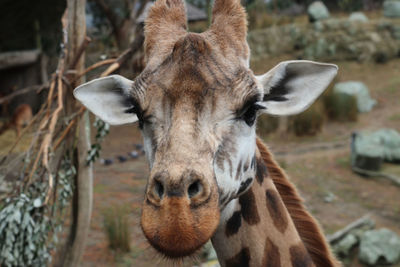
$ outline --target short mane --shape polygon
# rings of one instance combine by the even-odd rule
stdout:
[[[320,229],[319,225],[306,209],[303,204],[303,200],[299,195],[296,189],[288,179],[285,173],[279,166],[264,143],[262,142],[260,138],[257,138],[257,146],[264,161],[267,166],[268,172],[274,183],[287,209],[302,240],[314,263],[318,267],[330,267],[341,266],[341,264],[334,258],[326,240]]]

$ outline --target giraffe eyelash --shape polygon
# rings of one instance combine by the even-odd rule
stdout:
[[[266,109],[266,108],[261,102],[255,101],[247,101],[239,111],[238,109],[237,116],[239,118],[240,118],[251,108],[255,110],[256,111]]]

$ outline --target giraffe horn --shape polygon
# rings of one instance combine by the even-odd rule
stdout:
[[[231,45],[233,49],[240,53],[245,60],[248,60],[249,54],[247,42],[246,38],[247,34],[247,17],[246,12],[239,0],[215,0],[212,13],[212,23],[210,29],[217,37],[223,41],[225,45]]]
[[[186,33],[187,27],[187,21],[184,0],[157,0],[151,8],[145,21],[145,43],[144,45],[147,65],[148,64],[159,55],[165,54],[169,50],[171,50],[175,42]]]

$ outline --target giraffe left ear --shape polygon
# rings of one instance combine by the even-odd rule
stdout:
[[[331,64],[320,63],[309,61],[284,61],[265,74],[256,77],[263,94],[263,103],[266,108],[265,113],[276,115],[292,115],[297,114],[307,109],[328,86],[337,74],[338,66]]]
[[[134,83],[130,80],[118,75],[113,75],[102,78],[96,79],[81,85],[79,87],[75,88],[73,93],[76,99],[77,99],[89,110],[101,119],[112,125],[118,125],[132,123],[138,120],[137,116],[134,112],[137,108],[131,96],[132,84]]]

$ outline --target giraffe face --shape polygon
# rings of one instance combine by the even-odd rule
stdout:
[[[176,44],[171,55],[156,68],[147,70],[133,84],[134,91],[141,92],[132,96],[140,109],[139,122],[143,135],[146,154],[151,168],[142,215],[142,227],[145,234],[154,247],[171,257],[178,257],[191,254],[209,239],[218,225],[220,209],[232,199],[243,193],[251,186],[255,171],[254,155],[255,151],[255,120],[262,107],[260,103],[262,97],[252,72],[240,65],[230,69],[218,57],[204,38],[196,34],[189,34]]]
[[[146,153],[152,173],[148,188],[150,197],[153,183],[152,177],[160,177],[161,180],[172,175],[177,178],[169,178],[176,184],[185,183],[182,172],[187,176],[192,172],[194,177],[203,177],[207,184],[217,188],[218,207],[222,207],[232,199],[236,198],[251,186],[255,172],[255,127],[257,115],[265,108],[262,103],[262,95],[255,77],[248,68],[239,64],[232,67],[225,63],[225,59],[218,56],[205,38],[200,35],[191,33],[181,39],[175,44],[172,54],[154,69],[147,70],[133,83],[134,101],[140,108],[139,122],[143,135]],[[162,189],[169,186],[162,184]]]
[[[143,135],[144,145],[150,168],[150,173],[144,199],[141,222],[142,230],[153,247],[168,257],[176,258],[190,255],[210,239],[219,224],[220,212],[228,202],[246,191],[252,185],[255,175],[255,122],[258,115],[263,112],[278,115],[286,115],[298,113],[307,108],[332,80],[336,73],[336,66],[305,61],[293,61],[283,62],[266,74],[256,78],[248,67],[248,48],[245,39],[245,13],[238,2],[229,6],[217,0],[214,7],[214,23],[210,30],[201,34],[188,33],[184,30],[185,20],[183,3],[179,0],[159,0],[151,10],[147,21],[145,50],[147,57],[146,69],[133,82],[117,75],[91,81],[75,89],[74,94],[89,110],[110,124],[123,124],[138,121]],[[236,17],[241,21],[232,21]]]

